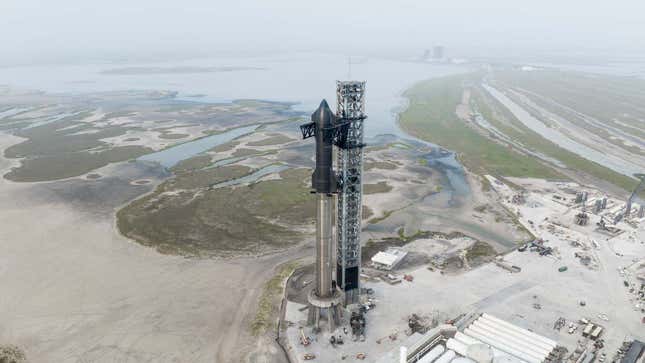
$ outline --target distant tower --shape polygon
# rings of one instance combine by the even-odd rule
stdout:
[[[444,47],[442,46],[434,46],[433,49],[433,59],[438,60],[440,60],[444,58]]]
[[[337,159],[337,170],[339,174],[339,185],[337,219],[337,282],[345,294],[345,304],[353,304],[359,301],[360,286],[361,246],[362,194],[363,125],[365,118],[365,81],[337,81],[337,117],[339,123],[348,124],[346,144],[338,148]]]

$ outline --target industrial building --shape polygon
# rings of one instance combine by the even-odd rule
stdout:
[[[371,258],[372,265],[377,269],[388,270],[388,271],[393,269],[404,259],[407,254],[407,252],[399,248],[391,247],[384,251],[380,251]]]
[[[482,363],[499,362],[538,363],[550,361],[553,357],[557,342],[495,317],[484,312],[465,324],[465,328],[459,329],[452,325],[443,325],[430,330],[424,334],[416,333],[406,339],[400,349],[391,351],[380,359],[379,363],[390,363],[398,361],[402,363],[462,363],[477,362]]]
[[[629,348],[621,360],[621,363],[632,363],[643,362],[643,359],[645,359],[645,343],[635,340],[630,344]]]

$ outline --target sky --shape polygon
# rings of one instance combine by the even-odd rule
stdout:
[[[529,52],[533,51],[582,53],[587,52],[623,52],[627,54],[645,52],[645,1],[641,0],[444,0],[330,0],[326,1],[294,0],[55,0],[0,0],[0,61],[20,62],[58,59],[144,56],[148,54],[164,54],[178,57],[205,54],[299,50],[318,50],[328,52],[382,53],[415,52],[439,44],[461,55]]]

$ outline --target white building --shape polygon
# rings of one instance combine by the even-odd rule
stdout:
[[[395,268],[403,259],[407,255],[407,251],[405,251],[399,248],[390,247],[385,252],[381,251],[374,255],[371,259],[372,265],[376,268],[386,270],[391,270]]]

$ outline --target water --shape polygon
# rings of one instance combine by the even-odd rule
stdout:
[[[324,97],[333,106],[335,102],[335,81],[348,79],[367,80],[365,135],[367,138],[389,134],[413,140],[399,128],[397,122],[398,113],[407,106],[401,94],[413,84],[422,80],[465,72],[470,70],[464,66],[424,63],[376,58],[368,58],[353,64],[349,76],[347,58],[343,55],[308,53],[297,54],[236,58],[206,58],[193,60],[139,64],[107,64],[32,66],[0,68],[0,77],[3,83],[16,88],[40,90],[48,92],[77,94],[121,90],[169,90],[178,92],[178,99],[202,102],[229,102],[236,99],[259,99],[283,102],[294,102],[295,111],[312,112]],[[182,160],[195,155],[250,131],[250,129],[243,129],[209,137],[180,145],[142,157],[139,160],[156,161],[169,168]],[[145,67],[216,67],[229,66],[265,68],[261,69],[224,72],[186,74],[122,75],[107,75],[100,73],[105,70],[130,66]],[[457,180],[460,176],[451,172],[449,178],[455,181],[457,189],[467,181]]]
[[[436,169],[441,171],[446,177],[442,182],[442,188],[440,193],[429,196],[427,201],[440,203],[444,198],[447,202],[446,207],[455,206],[459,205],[461,197],[469,195],[471,191],[469,183],[467,182],[463,168],[458,162],[454,153],[437,147],[432,153],[425,155],[429,165]],[[447,197],[441,194],[449,193]]]
[[[223,133],[209,136],[199,139],[181,144],[150,154],[142,156],[138,160],[157,162],[167,168],[169,168],[181,161],[197,155],[221,144],[225,143],[238,137],[253,132],[258,126],[247,126],[233,129]]]
[[[298,53],[286,55],[236,58],[206,58],[194,60],[135,64],[52,65],[48,66],[29,66],[0,68],[0,80],[11,87],[58,93],[74,93],[103,92],[119,90],[176,90],[180,99],[203,102],[227,102],[237,99],[259,99],[284,102],[296,102],[294,108],[298,111],[312,112],[324,97],[333,106],[335,102],[335,81],[348,79],[347,58],[342,55]],[[367,80],[366,136],[385,134],[404,135],[396,124],[397,111],[404,105],[401,93],[415,82],[426,79],[464,72],[469,69],[460,66],[411,62],[374,58],[370,58],[358,63],[352,63],[351,79]],[[256,67],[265,69],[190,74],[118,75],[104,75],[101,71],[130,66],[145,67],[221,67],[225,66]],[[198,98],[192,97],[196,94],[204,95]]]
[[[7,118],[15,115],[21,112],[26,111],[33,109],[33,107],[18,107],[16,108],[10,108],[1,112],[0,113],[0,119]]]

